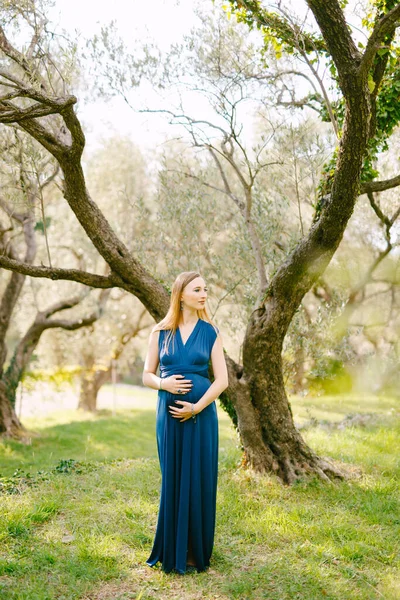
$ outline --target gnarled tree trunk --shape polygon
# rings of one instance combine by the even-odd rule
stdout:
[[[308,0],[337,68],[341,87],[346,103],[345,121],[331,193],[306,237],[302,239],[274,276],[249,321],[243,346],[243,368],[239,371],[230,364],[230,376],[233,383],[234,396],[232,400],[236,410],[247,463],[258,471],[276,473],[287,484],[308,473],[316,473],[324,479],[341,476],[341,472],[327,461],[317,456],[305,443],[294,425],[292,413],[285,391],[282,367],[282,347],[289,325],[305,294],[326,268],[340,242],[360,191],[360,176],[370,134],[371,94],[367,84],[372,57],[366,52],[363,59],[350,36],[342,11],[337,2]]]
[[[25,430],[15,412],[15,393],[18,385],[19,377],[16,371],[18,370],[15,360],[11,360],[7,375],[4,370],[7,355],[6,336],[11,320],[13,312],[25,281],[25,275],[16,272],[12,272],[0,302],[0,435],[7,437],[20,437]],[[1,207],[22,225],[26,246],[26,250],[24,254],[24,259],[28,265],[33,261],[36,253],[36,246],[34,230],[34,218],[30,212],[20,213],[12,210],[3,202]],[[5,229],[0,224],[1,237],[0,250],[6,254],[12,259],[17,259],[18,255],[14,246]],[[35,189],[31,193],[31,200],[35,197]],[[14,371],[11,376],[10,369]]]
[[[101,358],[102,364],[110,364],[109,368],[95,368],[96,360],[95,352],[89,349],[84,353],[83,358],[84,367],[82,371],[80,393],[78,408],[92,412],[97,411],[97,399],[98,393],[102,386],[111,379],[112,365],[122,354],[127,343],[133,338],[145,327],[142,322],[147,313],[144,308],[139,315],[136,323],[132,324],[128,330],[121,333],[109,356]]]
[[[26,434],[26,430],[20,421],[10,400],[8,397],[6,384],[0,380],[0,435],[5,438],[14,438],[18,439]]]
[[[85,368],[81,374],[80,383],[80,392],[78,408],[86,411],[93,412],[97,412],[97,402],[98,392],[105,383],[110,380],[111,373],[111,369],[93,371],[92,368]]]

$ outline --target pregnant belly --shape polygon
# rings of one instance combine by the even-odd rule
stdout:
[[[205,393],[211,385],[211,381],[207,378],[195,373],[184,373],[184,379],[191,380],[193,386],[191,390],[181,394],[168,392],[163,390],[159,391],[159,399],[165,401],[167,405],[173,405],[175,401],[180,399],[194,403],[198,401]]]

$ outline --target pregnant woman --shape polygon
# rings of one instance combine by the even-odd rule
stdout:
[[[184,574],[190,566],[200,572],[209,566],[214,540],[218,467],[218,422],[215,401],[228,384],[228,378],[221,335],[210,319],[206,308],[207,286],[198,272],[184,272],[178,275],[173,285],[169,309],[164,319],[154,327],[150,335],[143,375],[143,384],[159,390],[156,415],[156,435],[162,482],[157,528],[151,554],[146,563],[152,568],[159,560],[165,573],[173,571]],[[208,365],[211,358],[215,378],[213,384],[208,377]],[[160,378],[155,374],[160,364]]]

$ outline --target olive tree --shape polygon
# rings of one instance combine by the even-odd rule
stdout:
[[[388,53],[378,54],[378,50],[391,46],[400,18],[400,4],[379,10],[365,49],[359,49],[352,38],[343,10],[337,0],[307,0],[317,24],[319,46],[327,49],[337,71],[338,82],[344,101],[344,120],[329,190],[320,204],[315,220],[275,272],[267,274],[259,253],[257,234],[252,239],[259,277],[259,290],[256,303],[248,321],[243,348],[242,365],[226,356],[230,382],[227,394],[235,409],[247,463],[260,472],[274,472],[287,484],[306,474],[316,474],[325,480],[342,475],[338,468],[309,448],[294,425],[292,413],[286,394],[282,372],[282,345],[289,326],[305,294],[325,270],[340,242],[361,191],[383,189],[398,185],[400,176],[390,181],[361,183],[362,170],[367,154],[369,141],[375,134],[376,101],[388,66]],[[5,255],[0,257],[1,267],[31,276],[74,280],[86,285],[99,288],[120,287],[135,295],[158,322],[165,314],[170,302],[167,288],[142,265],[117,235],[91,196],[87,188],[81,161],[86,138],[74,107],[77,101],[65,85],[56,90],[49,78],[62,78],[62,71],[55,69],[50,49],[50,38],[33,1],[30,10],[35,11],[36,19],[30,23],[34,30],[26,52],[19,51],[7,32],[7,19],[3,17],[0,32],[0,48],[4,59],[1,71],[0,123],[15,124],[39,142],[56,160],[62,173],[64,197],[96,249],[110,267],[110,275],[101,275],[79,269],[68,269],[52,266],[35,266]],[[11,11],[23,17],[28,9],[19,12],[17,3],[8,4],[2,9],[5,16]],[[259,2],[240,2],[240,7],[246,7],[259,18]],[[231,151],[233,140],[224,140],[227,157]],[[249,215],[249,198],[240,208]],[[243,190],[249,184],[248,180],[242,183]]]

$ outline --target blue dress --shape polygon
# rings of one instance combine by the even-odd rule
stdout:
[[[173,570],[184,575],[186,571],[187,552],[190,541],[197,572],[204,571],[209,565],[213,547],[216,515],[216,503],[218,468],[218,422],[216,405],[214,401],[194,417],[183,422],[171,415],[168,409],[178,398],[195,404],[212,384],[208,376],[208,365],[217,333],[211,324],[199,318],[185,345],[178,328],[169,345],[168,354],[161,348],[168,330],[159,331],[159,349],[160,377],[164,378],[174,374],[180,374],[193,382],[190,392],[180,395],[163,390],[159,390],[156,414],[156,435],[162,482],[157,528],[151,555],[145,563],[152,567],[160,560],[163,570],[167,573]],[[183,405],[175,404],[178,408]]]

